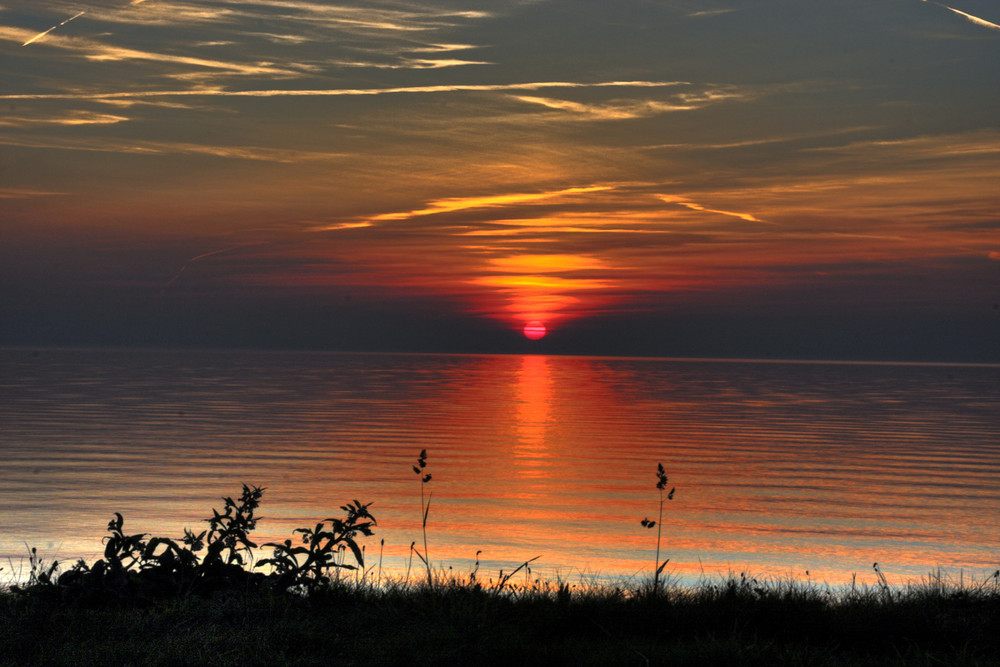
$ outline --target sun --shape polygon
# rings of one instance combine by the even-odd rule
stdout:
[[[547,330],[544,324],[538,321],[531,321],[526,324],[523,330],[524,336],[530,340],[538,340],[546,336]]]

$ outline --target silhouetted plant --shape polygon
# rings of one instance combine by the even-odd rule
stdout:
[[[57,570],[59,565],[58,560],[54,560],[50,563],[46,565],[43,558],[38,555],[37,548],[33,547],[28,550],[29,572],[27,586],[48,586],[54,583],[53,576]]]
[[[196,553],[203,544],[207,545],[207,552],[202,561],[202,566],[211,566],[222,563],[244,565],[244,554],[251,557],[252,551],[257,545],[249,539],[249,535],[256,527],[257,519],[253,514],[259,506],[264,489],[257,487],[249,487],[244,483],[239,502],[235,502],[231,497],[224,497],[225,506],[223,514],[213,509],[213,518],[205,520],[210,524],[209,530],[195,536],[190,530],[186,530],[183,540]]]
[[[240,583],[245,583],[252,577],[243,567],[255,545],[248,537],[256,525],[255,513],[264,489],[244,485],[238,501],[225,496],[223,512],[213,509],[213,517],[205,520],[211,527],[197,535],[188,528],[180,541],[162,537],[147,538],[147,533],[124,534],[124,518],[117,511],[107,527],[109,535],[104,538],[104,558],[89,566],[82,560],[60,577],[59,583],[85,596],[94,598],[145,599],[182,595],[193,591],[205,594]],[[206,552],[199,560],[198,552]]]
[[[120,513],[114,512],[115,518],[108,522],[107,530],[110,534],[103,539],[105,546],[104,552],[107,566],[113,570],[129,570],[135,566],[141,564],[146,558],[147,544],[144,539],[148,534],[140,533],[126,536],[123,531],[124,519]]]
[[[427,533],[426,529],[432,493],[425,496],[424,486],[431,481],[432,475],[428,472],[424,472],[427,464],[427,453],[426,449],[422,449],[417,460],[417,464],[413,466],[413,471],[420,479],[421,501],[422,530],[424,550],[422,554],[412,543],[411,546],[411,551],[416,553],[425,565],[427,576],[428,585],[433,587],[433,580],[427,545]]]
[[[300,528],[293,531],[301,534],[302,546],[294,546],[290,538],[281,543],[268,543],[263,546],[273,547],[273,556],[258,563],[258,567],[271,565],[279,578],[278,587],[285,589],[295,586],[301,586],[310,591],[331,581],[327,571],[332,570],[364,568],[364,555],[355,538],[359,534],[371,536],[375,520],[368,510],[370,504],[362,504],[357,500],[340,507],[345,513],[345,519],[329,518],[316,524],[315,528]],[[344,563],[342,557],[345,548],[349,549],[358,565]],[[326,529],[327,521],[332,525]]]
[[[659,493],[659,511],[658,520],[654,521],[644,517],[641,521],[641,525],[647,529],[651,529],[657,526],[657,540],[656,553],[654,563],[654,573],[652,589],[654,594],[658,593],[660,576],[663,570],[669,561],[669,557],[661,563],[659,559],[661,542],[662,528],[662,517],[664,500],[672,500],[675,492],[675,488],[671,488],[669,492],[665,494],[665,490],[668,479],[662,463],[658,463],[657,472],[657,482],[656,487]]]
[[[880,568],[878,562],[874,562],[872,567],[876,574],[878,581],[878,586],[881,596],[886,600],[891,600],[893,593],[891,588],[885,575]]]
[[[255,515],[264,489],[244,485],[240,498],[224,497],[224,510],[213,510],[208,529],[197,534],[187,528],[181,540],[159,537],[147,538],[147,533],[125,534],[122,514],[115,513],[107,528],[109,534],[104,539],[104,558],[89,566],[82,559],[55,581],[53,577],[58,562],[46,567],[33,548],[28,556],[31,569],[27,586],[16,590],[37,589],[54,583],[70,597],[97,602],[116,600],[130,603],[185,595],[192,592],[204,595],[237,587],[278,587],[283,590],[299,584],[311,589],[330,580],[326,573],[332,568],[356,569],[343,561],[344,550],[350,550],[363,569],[363,551],[355,540],[358,534],[371,536],[375,521],[365,505],[356,500],[342,507],[346,518],[328,518],[313,529],[299,528],[305,547],[292,547],[291,540],[266,545],[274,548],[274,557],[257,564],[275,566],[272,574],[255,573],[246,569],[257,545],[249,538],[258,520]]]
[[[474,569],[470,572],[469,577],[469,581],[471,585],[477,588],[481,585],[477,582],[477,576],[480,566],[480,555],[482,552],[482,550],[476,550]]]
[[[499,573],[498,580],[495,589],[498,592],[502,591],[504,587],[516,573],[526,568],[526,572],[530,573],[530,563],[540,558],[542,556],[537,556],[524,562],[514,570],[505,575],[502,569]]]

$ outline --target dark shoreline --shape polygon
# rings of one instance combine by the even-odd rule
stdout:
[[[734,578],[694,588],[668,587],[655,595],[647,589],[536,585],[527,589],[498,589],[468,581],[376,586],[368,584],[332,584],[305,596],[261,590],[225,590],[208,597],[190,596],[138,604],[87,604],[66,601],[55,586],[38,586],[0,593],[0,665],[383,665],[387,664],[746,665],[1000,665],[1000,590],[995,579],[961,589],[930,585],[903,589],[864,587],[838,596],[826,588],[792,583],[774,584]]]

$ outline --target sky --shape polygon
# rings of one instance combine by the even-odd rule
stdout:
[[[315,0],[0,0],[0,345],[188,346],[1000,362],[1000,6],[993,0],[756,0],[473,0],[326,2]],[[548,329],[542,340],[527,340],[521,330],[534,321]]]

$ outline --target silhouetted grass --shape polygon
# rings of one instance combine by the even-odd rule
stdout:
[[[749,578],[732,578],[691,588],[666,586],[656,595],[621,586],[577,587],[537,584],[524,588],[497,587],[439,576],[434,584],[391,581],[381,586],[340,582],[315,588],[308,597],[258,589],[218,591],[211,597],[189,596],[158,601],[146,606],[66,604],[46,595],[0,594],[0,663],[14,665],[169,665],[192,664],[235,665],[508,664],[653,665],[743,664],[862,665],[994,665],[1000,663],[1000,593],[995,584],[961,589],[920,586],[894,590],[887,596],[880,587],[861,587],[837,593],[826,588],[793,582],[758,583]]]
[[[464,576],[431,569],[425,544],[421,558],[427,566],[426,581],[370,577],[357,536],[371,536],[375,520],[358,500],[341,507],[344,518],[328,518],[309,529],[299,529],[301,547],[292,540],[270,544],[274,556],[254,565],[250,533],[263,489],[244,486],[240,499],[226,498],[223,511],[214,510],[206,532],[187,531],[181,540],[125,534],[120,513],[108,524],[104,558],[90,565],[80,562],[63,574],[29,550],[27,580],[0,592],[0,665],[341,665],[420,664],[726,665],[1000,665],[1000,571],[982,582],[949,582],[939,575],[910,586],[891,587],[876,563],[877,584],[839,589],[791,580],[760,580],[741,574],[688,587],[662,581],[663,566],[658,563],[651,580],[613,584],[546,582],[531,577],[531,558],[509,572],[490,577],[475,570]],[[666,479],[661,466],[658,470],[661,513]],[[429,498],[420,504],[425,529]],[[343,560],[350,553],[357,566]]]

